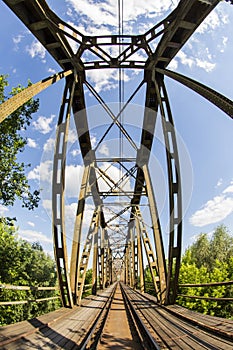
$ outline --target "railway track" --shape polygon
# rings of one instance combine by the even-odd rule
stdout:
[[[118,283],[111,299],[105,312],[100,320],[99,324],[94,326],[94,329],[90,331],[91,335],[88,336],[89,340],[82,349],[94,350],[121,349],[135,350],[148,349],[160,349],[155,340],[151,337],[144,324],[133,310],[121,284]]]
[[[203,321],[198,323],[192,318],[192,313],[185,309],[174,305],[166,307],[158,305],[151,296],[142,294],[121,283],[116,283],[97,295],[88,297],[84,300],[82,306],[73,310],[62,309],[39,318],[4,327],[0,335],[0,349],[9,350],[41,349],[46,350],[52,349],[93,350],[121,349],[134,350],[164,349],[181,350],[201,350],[205,349],[214,350],[233,350],[233,322],[229,320],[210,318],[212,323],[204,325],[203,320],[207,322],[207,318],[202,318],[203,314],[198,317]]]
[[[122,284],[118,284],[101,324],[97,327],[98,331],[92,334],[92,340],[84,349],[95,349],[99,350],[116,349],[132,349],[136,350],[141,349],[153,349],[157,350],[160,349],[201,350],[205,349],[218,350],[233,350],[233,333],[231,340],[231,335],[216,334],[207,329],[202,328],[183,318],[179,313],[172,312],[168,309],[157,304],[143,295]]]
[[[192,322],[180,316],[178,311],[176,314],[165,307],[160,306],[139,293],[126,286],[122,286],[123,291],[128,299],[133,308],[147,328],[147,329],[152,337],[157,343],[161,349],[180,349],[184,350],[188,349],[201,350],[205,349],[218,350],[233,350],[233,328],[231,334],[222,332],[221,334],[211,331],[203,325],[201,327],[196,325]]]

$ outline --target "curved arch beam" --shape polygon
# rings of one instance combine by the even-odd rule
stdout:
[[[210,101],[210,102],[214,104],[232,118],[233,118],[233,102],[229,99],[223,95],[219,93],[207,86],[195,80],[178,73],[165,69],[156,68],[156,71],[165,75],[177,81],[191,89]]]
[[[67,71],[63,71],[52,76],[46,78],[38,82],[33,84],[7,100],[3,103],[0,106],[0,123],[4,121],[7,117],[29,100],[36,95],[47,88],[51,85],[73,73],[72,69]]]
[[[157,96],[159,102],[161,114],[163,131],[166,150],[167,162],[169,197],[170,224],[169,245],[168,267],[167,276],[167,286],[165,304],[173,304],[175,303],[178,287],[178,281],[181,255],[182,235],[182,192],[181,183],[180,166],[178,149],[176,137],[176,131],[174,125],[173,118],[167,93],[163,77],[162,75],[158,75],[155,83]]]
[[[75,83],[75,79],[67,79],[65,87],[57,125],[55,147],[53,166],[52,195],[52,216],[53,230],[54,252],[57,268],[58,278],[62,302],[64,307],[73,307],[73,303],[69,276],[67,244],[66,240],[65,219],[65,184],[66,162],[66,155],[71,109],[74,93]]]

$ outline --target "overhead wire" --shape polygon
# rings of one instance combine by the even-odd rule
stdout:
[[[120,112],[119,121],[122,126],[124,122],[123,117],[122,105],[124,101],[124,75],[123,77],[124,72],[123,72],[119,62],[118,78],[119,82],[118,99],[119,97],[119,114]],[[119,46],[119,50],[118,55],[119,59],[122,52],[122,42],[123,38],[122,37],[124,32],[123,25],[123,0],[118,0],[118,26]],[[119,130],[119,158],[123,158],[123,134],[121,130]],[[119,163],[119,177],[122,178],[123,169],[120,161]],[[119,226],[121,223],[121,218],[119,215]]]

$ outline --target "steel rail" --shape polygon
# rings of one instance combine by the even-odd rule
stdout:
[[[98,331],[98,332],[103,329],[105,322],[107,318],[114,295],[116,290],[117,284],[118,283],[116,283],[109,297],[106,301],[104,306],[99,313],[93,323],[91,328],[86,335],[84,339],[79,346],[79,349],[82,350],[89,349],[90,344],[91,344],[94,342],[91,340],[97,329]],[[103,318],[102,320],[100,319]],[[99,326],[99,330],[98,328]]]
[[[137,325],[141,340],[142,341],[143,349],[151,349],[157,350],[161,349],[159,345],[154,339],[148,330],[144,323],[142,319],[136,311],[135,308],[132,303],[128,296],[123,287],[121,283],[120,285],[121,289],[125,302],[126,307],[130,310],[132,317],[132,319]]]
[[[154,323],[156,320],[156,314],[164,319],[165,322],[169,322],[171,326],[170,332],[172,336],[169,342],[168,337],[162,338],[158,335],[162,341],[164,341],[168,349],[173,349],[175,346],[175,341],[188,336],[194,343],[203,345],[207,342],[201,338],[205,335],[204,334],[208,336],[211,341],[215,338],[223,345],[216,348],[224,350],[226,349],[222,341],[226,339],[227,349],[230,349],[229,344],[232,344],[233,334],[232,329],[232,321],[214,317],[216,325],[204,323],[203,319],[199,320],[197,316],[197,313],[182,307],[173,308],[173,304],[169,306],[159,305],[153,296],[143,294],[129,287],[126,288],[131,291],[129,292],[135,295],[134,299],[137,303],[141,299],[143,303],[142,310],[139,311],[145,318],[152,328],[157,334],[157,327]],[[225,330],[220,328],[221,321],[229,322],[229,326]],[[175,328],[180,331],[183,331],[185,335],[181,336],[173,332]],[[195,330],[200,328],[203,333],[196,336]],[[152,305],[145,308],[145,301],[149,301]],[[209,343],[207,348],[211,350],[214,343]],[[167,325],[163,325],[164,329],[166,329]],[[205,315],[199,314],[202,316],[207,316]]]

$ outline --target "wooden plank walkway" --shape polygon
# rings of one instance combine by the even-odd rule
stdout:
[[[179,317],[184,319],[190,322],[199,327],[203,326],[210,331],[211,331],[222,336],[225,336],[233,340],[233,320],[218,317],[202,314],[188,309],[178,305],[170,305],[165,307],[170,313],[176,316],[178,315]],[[156,302],[156,298],[144,292],[144,296],[148,299]]]
[[[176,305],[165,306],[161,307],[154,303],[155,299],[153,296],[147,294],[141,295],[124,285],[124,289],[128,295],[137,312],[144,317],[148,330],[162,349],[177,349],[184,350],[192,349],[197,350],[212,349],[233,350],[233,320],[229,320],[200,314]],[[96,296],[91,296],[84,299],[82,306],[71,309],[62,308],[58,310],[31,320],[25,321],[0,328],[0,350],[22,350],[37,349],[42,350],[57,349],[74,350],[80,349],[80,345],[91,328],[99,313],[103,309],[115,286],[113,285],[101,292]],[[124,326],[120,319],[117,325],[115,318],[116,314],[124,312],[122,302],[117,294],[114,299],[112,315],[114,322],[110,328],[110,317],[106,322],[102,336],[102,348],[114,349],[117,341],[121,340],[122,348],[126,348],[126,341],[122,342],[122,336],[121,331]],[[204,325],[205,330],[201,329]],[[109,313],[111,317],[111,310]]]
[[[98,292],[98,296],[92,296],[85,298],[81,307],[76,307],[73,309],[62,308],[58,310],[31,320],[21,322],[11,325],[0,327],[0,350],[7,350],[46,349],[78,349],[78,345],[87,333],[98,314],[103,308],[113,289],[114,285],[101,292]]]

